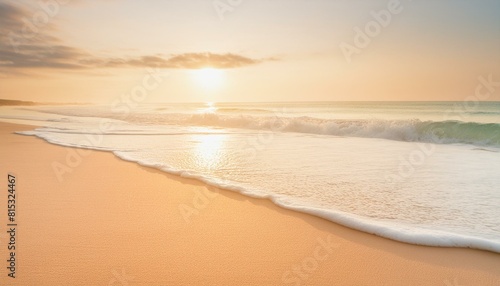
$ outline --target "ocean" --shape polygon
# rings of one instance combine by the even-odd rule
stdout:
[[[211,185],[238,192],[248,196],[268,199],[281,207],[318,216],[351,228],[407,243],[434,246],[476,248],[500,253],[500,102],[301,102],[295,103],[259,103],[119,104],[111,106],[62,105],[56,106],[0,107],[0,120],[41,126],[19,134],[40,137],[53,144],[113,152],[119,158],[185,177],[194,178]],[[55,172],[60,180],[69,175]]]

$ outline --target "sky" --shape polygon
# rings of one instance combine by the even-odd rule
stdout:
[[[326,101],[448,101],[461,101],[475,96],[476,89],[485,79],[490,82],[490,95],[479,100],[500,100],[500,1],[426,0],[353,1],[341,0],[112,0],[0,0],[0,98],[44,102],[111,103],[118,98],[146,102],[213,102]]]

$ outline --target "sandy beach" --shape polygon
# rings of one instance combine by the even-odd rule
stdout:
[[[401,243],[353,230],[320,218],[279,208],[267,200],[249,198],[237,193],[209,187],[197,181],[174,176],[118,159],[112,153],[68,148],[52,145],[38,138],[13,134],[14,131],[30,130],[35,127],[1,123],[0,171],[2,175],[0,257],[3,262],[0,285],[445,285],[500,285],[500,254],[469,249],[427,247]],[[8,277],[7,222],[7,173],[16,176],[16,278]]]

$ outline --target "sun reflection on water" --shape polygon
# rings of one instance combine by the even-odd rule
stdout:
[[[222,151],[224,146],[225,140],[225,136],[221,134],[204,134],[202,135],[192,135],[191,139],[195,142],[194,150],[194,154],[197,166],[201,168],[208,171],[215,170],[221,167],[221,163],[223,158],[223,154]]]
[[[215,104],[214,102],[207,102],[205,103],[206,107],[198,109],[199,112],[202,113],[211,113],[211,114],[215,113],[218,109]]]

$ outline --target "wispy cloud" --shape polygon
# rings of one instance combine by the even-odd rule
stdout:
[[[198,68],[206,66],[210,66],[220,68],[232,68],[255,64],[262,62],[264,60],[258,60],[249,58],[239,55],[229,53],[225,54],[199,53],[187,53],[185,54],[177,55],[173,57],[168,60],[168,64],[173,67],[184,68]]]
[[[62,40],[51,35],[56,28],[51,21],[40,27],[28,22],[33,18],[34,12],[24,7],[0,0],[0,38],[0,71],[11,69],[35,68],[70,69],[116,68],[153,67],[180,69],[194,69],[206,67],[225,68],[235,68],[257,64],[266,61],[276,60],[274,58],[256,59],[232,53],[219,54],[207,52],[193,53],[185,53],[165,56],[160,54],[152,55],[115,57],[95,56],[85,50],[75,47],[65,45]]]
[[[260,63],[266,61],[276,60],[272,58],[262,59],[254,59],[240,55],[230,53],[220,54],[205,52],[203,53],[186,53],[174,55],[168,57],[164,57],[160,55],[125,58],[112,58],[108,59],[104,58],[94,58],[86,60],[82,60],[80,63],[84,65],[106,67],[146,67],[151,66],[163,68],[196,69],[205,67],[224,68],[236,68]]]
[[[48,14],[44,14],[46,20],[39,23],[33,22],[34,15],[38,15],[41,19],[40,15],[45,12],[41,10],[35,12],[26,8],[26,6],[15,5],[10,2],[0,1],[0,69],[13,68],[34,68],[39,67],[62,68],[77,68],[79,64],[75,64],[74,59],[85,55],[85,52],[73,47],[64,45],[59,38],[50,35],[55,29]]]
[[[26,12],[22,9],[19,7],[5,3],[6,2],[0,2],[0,29],[9,28],[10,28],[15,25],[17,25],[18,19],[20,19]]]

